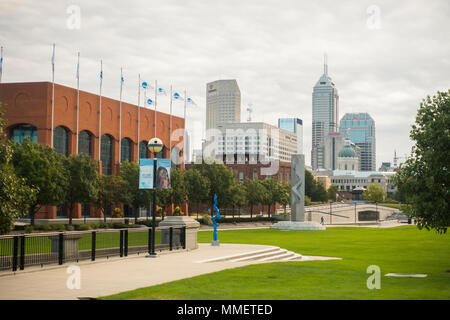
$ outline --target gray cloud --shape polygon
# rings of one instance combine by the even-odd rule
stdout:
[[[4,48],[5,60],[3,82],[51,81],[51,46],[54,41],[57,45],[56,62],[56,82],[75,87],[76,52],[81,51],[81,86],[84,91],[98,92],[98,76],[101,58],[104,65],[104,95],[118,99],[120,67],[124,68],[125,80],[124,101],[137,103],[137,73],[149,81],[156,80],[167,89],[172,83],[175,90],[188,90],[189,94],[199,105],[199,109],[190,109],[187,127],[196,128],[194,147],[200,144],[199,122],[203,125],[205,105],[205,83],[221,78],[236,78],[242,93],[242,120],[246,119],[245,107],[251,102],[254,109],[253,120],[275,124],[279,116],[295,116],[304,119],[305,150],[308,163],[310,158],[311,136],[311,90],[323,71],[323,51],[329,55],[329,73],[337,85],[340,95],[340,116],[347,112],[369,112],[376,122],[377,134],[377,164],[392,160],[394,148],[400,154],[408,153],[412,144],[409,138],[409,132],[421,99],[436,92],[450,88],[449,74],[450,70],[450,7],[448,1],[316,1],[198,0],[194,1],[166,0],[113,2],[109,1],[59,1],[3,0],[0,4],[0,43]],[[81,12],[81,30],[67,29],[67,8],[72,4],[79,5]],[[381,29],[371,30],[366,26],[370,15],[366,10],[371,4],[380,8]],[[168,98],[161,98],[159,109],[168,112]],[[182,116],[182,105],[175,105],[175,113]]]

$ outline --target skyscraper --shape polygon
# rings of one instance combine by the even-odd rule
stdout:
[[[368,113],[346,113],[340,121],[340,132],[346,132],[350,140],[358,146],[360,147],[361,153],[361,171],[376,171],[376,150],[375,127],[375,122]]]
[[[338,119],[339,95],[334,83],[328,75],[327,57],[325,54],[324,69],[324,73],[317,82],[314,87],[312,95],[312,140],[311,163],[312,169],[324,168],[325,157],[323,145],[323,141],[329,132],[336,132],[338,127]]]
[[[217,129],[220,124],[231,123],[237,123],[241,122],[241,97],[239,88],[236,80],[232,79],[233,80],[218,80],[207,84],[206,91],[206,130],[213,128]]]
[[[297,153],[299,154],[303,154],[303,123],[301,119],[297,118],[282,118],[278,119],[278,128],[282,129],[287,130],[293,133],[296,133],[297,137]]]

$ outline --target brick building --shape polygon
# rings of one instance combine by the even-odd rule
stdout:
[[[138,141],[138,106],[122,102],[122,114],[120,118],[120,101],[102,96],[101,109],[101,130],[99,126],[99,117],[100,95],[79,90],[79,102],[78,131],[77,127],[77,89],[55,84],[54,92],[53,143],[55,150],[66,155],[75,154],[78,141],[78,152],[88,154],[94,159],[99,161],[99,172],[103,174],[115,174],[119,172],[121,161],[127,160],[137,162],[139,158],[149,157],[147,142],[154,137],[155,129],[154,125],[155,115],[154,110],[140,107],[139,136]],[[46,82],[30,82],[26,83],[0,83],[0,100],[4,106],[5,112],[4,116],[7,121],[5,131],[12,140],[21,142],[26,136],[41,144],[51,145],[52,129],[52,83]],[[156,112],[156,136],[164,142],[164,149],[157,157],[169,158],[169,114]],[[67,215],[63,207],[45,206],[37,213],[36,218],[48,219]],[[88,204],[84,205],[78,204],[73,213],[73,218],[80,218],[84,216],[103,217],[99,210]],[[172,131],[184,128],[184,119],[172,115]],[[177,141],[172,141],[172,147],[182,142],[182,137]],[[181,162],[183,158],[181,150],[179,154]]]

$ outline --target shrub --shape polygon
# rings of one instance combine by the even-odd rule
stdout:
[[[67,231],[74,231],[74,226],[72,225],[66,225],[65,227]]]
[[[61,232],[65,231],[65,226],[62,224],[53,224],[51,225],[50,226],[51,230],[53,231],[57,231]]]
[[[38,230],[44,231],[47,232],[52,230],[52,229],[51,225],[46,224],[44,225],[40,225],[38,226]]]
[[[32,233],[33,231],[33,226],[29,225],[27,225],[24,227],[25,233]]]
[[[181,210],[179,206],[176,206],[174,210],[174,216],[180,216],[185,214],[181,211]]]
[[[80,231],[86,231],[91,229],[91,226],[87,224],[83,224],[79,225],[75,225],[75,230]]]
[[[144,225],[148,227],[152,227],[152,222],[151,220],[147,220],[145,221],[140,221],[139,220],[138,225]],[[159,224],[159,221],[156,221],[156,226],[160,225]]]
[[[212,224],[212,219],[209,214],[203,214],[201,219],[199,219],[199,221],[202,225],[203,224],[211,226]]]

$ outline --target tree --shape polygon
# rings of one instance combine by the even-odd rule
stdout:
[[[35,214],[39,210],[41,206],[48,205],[58,205],[64,202],[68,182],[67,175],[63,162],[64,156],[56,152],[49,146],[42,145],[31,141],[28,137],[22,144],[15,142],[13,149],[12,163],[17,176],[24,178],[29,188],[36,189],[36,198],[30,206],[31,224],[34,225]]]
[[[327,192],[328,200],[336,201],[336,195],[338,191],[338,186],[334,185],[332,185],[328,188]]]
[[[12,156],[12,144],[4,133],[3,129],[6,122],[2,117],[3,112],[0,105],[0,234],[6,234],[10,232],[13,226],[15,218],[26,215],[28,211],[30,204],[35,202],[36,198],[36,190],[28,186],[25,179],[17,177],[11,162]]]
[[[239,216],[241,212],[241,207],[246,205],[247,203],[246,193],[246,189],[244,185],[242,184],[237,184],[233,187],[232,191],[233,197],[232,201],[233,205],[233,210],[235,205],[236,207],[237,205],[239,212]],[[234,210],[233,211],[234,214]]]
[[[217,194],[219,206],[223,205],[224,199],[226,203],[227,194],[235,181],[235,178],[232,170],[228,168],[225,165],[216,163],[208,164],[204,162],[202,164],[198,164],[194,165],[194,169],[196,169],[200,171],[202,175],[206,177],[209,181],[209,189],[207,195],[209,202],[211,210],[211,216],[214,214],[212,209],[214,201],[214,194]]]
[[[284,207],[285,213],[286,211],[286,207],[291,201],[291,183],[287,182],[285,182],[277,184],[276,191],[276,198],[278,203]]]
[[[268,206],[268,215],[270,218],[271,210],[271,206],[276,204],[277,200],[277,192],[276,194],[277,188],[277,181],[273,178],[265,178],[262,182],[263,187],[266,189],[265,195],[263,199],[263,204]]]
[[[262,203],[265,197],[266,190],[262,184],[259,180],[249,180],[247,179],[244,185],[245,186],[247,203],[250,207],[250,215],[252,218],[253,214],[253,207]]]
[[[102,211],[104,216],[104,220],[106,223],[106,210],[115,204],[123,200],[123,192],[127,187],[127,182],[119,175],[99,175],[99,186],[96,200],[95,202]]]
[[[99,176],[97,170],[97,163],[91,159],[88,155],[80,154],[78,155],[71,155],[63,160],[64,165],[68,180],[65,192],[65,201],[69,206],[69,224],[72,225],[72,217],[74,205],[77,203],[89,203],[95,201],[98,193]]]
[[[372,202],[372,203],[381,202],[385,199],[386,195],[386,193],[380,185],[371,183],[367,189],[363,192],[363,196],[365,200]]]
[[[121,197],[123,203],[131,207],[136,221],[137,220],[138,210],[142,207],[148,206],[151,200],[151,191],[146,189],[139,189],[139,172],[140,168],[138,164],[134,162],[130,162],[127,160],[121,164],[120,175],[123,180],[127,183]]]
[[[310,197],[311,201],[320,202],[326,202],[328,199],[327,191],[325,189],[320,183],[315,180],[312,174],[309,170],[305,170],[305,195],[307,195]]]
[[[196,169],[185,170],[184,179],[185,183],[188,202],[190,208],[197,205],[197,214],[199,210],[199,205],[205,201],[208,201],[207,195],[210,187],[208,179],[202,175],[200,171]]]
[[[186,189],[184,178],[184,171],[180,170],[181,169],[177,169],[175,170],[171,170],[171,202],[175,205],[181,205],[185,203],[187,194]]]
[[[397,173],[393,178],[393,182],[397,185],[398,189],[405,197],[409,204],[405,213],[411,217],[415,217],[419,228],[434,229],[439,233],[446,233],[447,228],[450,224],[450,119],[450,89],[446,92],[439,92],[431,98],[427,96],[420,104],[415,122],[410,133],[411,140],[415,141],[410,157],[400,167]]]

